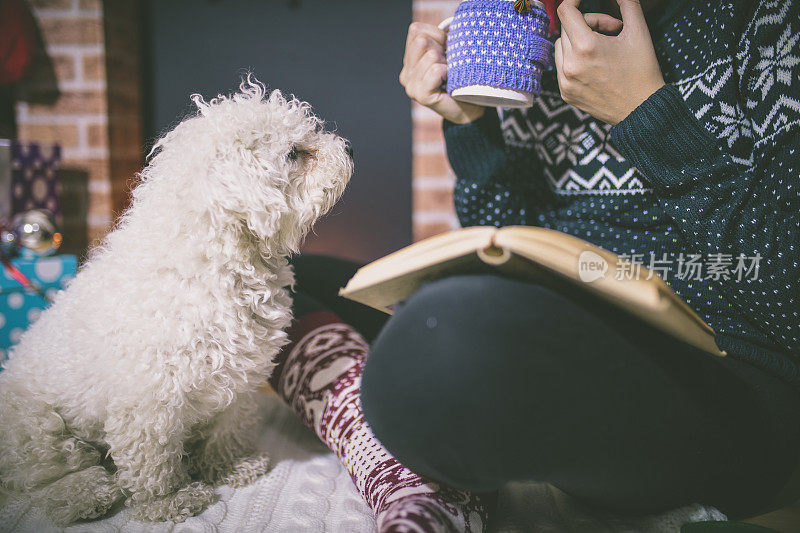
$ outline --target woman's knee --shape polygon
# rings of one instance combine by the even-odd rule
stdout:
[[[592,335],[593,318],[576,304],[550,289],[493,275],[465,275],[446,278],[426,284],[400,306],[372,344],[366,375],[382,385],[383,390],[426,393],[446,397],[457,397],[483,390],[487,384],[494,387],[528,383],[531,377],[527,372],[534,369],[541,371],[546,367],[557,374],[573,369],[592,355],[586,346],[602,343],[602,334]]]
[[[531,298],[532,294],[519,295],[520,284],[492,276],[458,276],[427,284],[399,308],[373,344],[362,380],[362,401],[367,419],[384,445],[403,462],[420,473],[464,488],[487,489],[498,484],[498,469],[490,458],[505,453],[501,447],[513,447],[518,425],[536,395],[536,391],[529,391],[530,377],[524,369],[534,347],[519,342],[522,329],[529,329],[535,325],[517,321],[507,327],[500,327],[503,321],[514,321],[518,311],[518,298]],[[533,293],[541,292],[533,285]]]
[[[476,382],[488,378],[492,367],[498,367],[500,357],[494,352],[503,351],[502,342],[493,330],[491,314],[504,312],[492,306],[487,300],[489,291],[486,276],[457,276],[426,284],[399,307],[372,344],[364,376],[368,394],[380,394],[385,402],[413,403],[417,397],[429,401],[438,400],[436,408],[447,398],[456,399],[476,390]]]

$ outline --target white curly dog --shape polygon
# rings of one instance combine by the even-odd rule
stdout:
[[[275,91],[268,95],[262,84],[248,77],[237,94],[206,101],[195,95],[198,114],[182,122],[157,142],[127,211],[70,284],[24,335],[0,374],[0,483],[7,493],[22,493],[43,507],[58,525],[101,516],[123,497],[138,519],[181,521],[200,512],[214,500],[213,483],[247,484],[268,469],[268,458],[253,454],[247,431],[257,422],[254,395],[271,373],[276,355],[288,340],[285,331],[291,320],[289,287],[294,279],[287,257],[296,251],[314,222],[340,198],[353,171],[352,153],[346,140],[326,130],[307,104]]]

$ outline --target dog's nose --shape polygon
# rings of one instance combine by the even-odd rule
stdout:
[[[353,148],[350,142],[349,141],[345,141],[345,150],[351,159],[353,159],[354,153]]]

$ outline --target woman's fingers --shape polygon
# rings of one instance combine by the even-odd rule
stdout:
[[[555,41],[554,46],[554,54],[557,71],[561,70],[563,62],[563,57],[562,38],[560,38]]]
[[[576,17],[578,0],[564,0],[559,9],[559,15],[565,24],[555,52],[559,87],[562,99],[567,103],[611,125],[617,124],[651,95],[664,85],[663,77],[643,15],[640,3],[636,0],[615,0],[620,4],[622,21],[598,13],[580,14],[580,22]],[[615,36],[608,36],[598,32],[609,33],[620,32]]]
[[[405,87],[414,79],[419,63],[427,57],[429,61],[446,63],[445,50],[444,46],[435,39],[426,31],[416,31],[414,37],[409,39],[405,52],[404,61],[404,65],[399,77],[400,83]],[[427,67],[426,65],[421,72],[424,72]],[[433,27],[437,32],[438,28]]]
[[[563,36],[556,40],[554,46],[554,51],[555,61],[557,73],[557,79],[559,86],[560,90],[562,90],[565,82],[565,78],[563,72],[564,53],[563,50]]]
[[[409,28],[402,68],[399,79],[411,99],[433,110],[447,120],[461,124],[472,122],[484,114],[484,107],[458,102],[447,94],[443,86],[447,78],[446,51],[447,32],[429,24],[415,22]]]
[[[404,65],[414,65],[419,62],[426,53],[433,51],[444,60],[445,56],[445,48],[427,35],[419,34],[410,43],[406,50],[404,61]]]
[[[413,40],[421,36],[430,38],[433,42],[438,44],[443,48],[446,46],[447,32],[446,32],[431,24],[419,22],[413,22],[409,27],[406,45],[406,50],[407,52]]]
[[[432,51],[436,56],[438,60],[445,61],[445,55],[446,33],[433,25],[417,22],[415,22],[410,25],[403,61],[403,67],[399,76],[399,80],[402,85],[408,89],[408,85],[414,80],[415,73],[418,64],[423,58],[427,54]]]
[[[429,65],[427,69],[420,79],[420,91],[426,101],[422,105],[434,105],[441,99],[444,89],[444,85],[447,79],[447,68],[446,64],[438,63],[434,63]]]
[[[588,13],[583,16],[586,23],[592,30],[605,33],[617,34],[623,29],[623,22],[609,15],[601,13]]]
[[[648,27],[645,19],[640,0],[617,0],[620,10],[622,19],[625,25],[633,29],[634,28],[639,29]]]
[[[442,76],[446,78],[447,67],[443,54],[436,50],[430,50],[426,51],[417,63],[407,69],[404,69],[407,73],[406,91],[408,96],[424,105],[429,105],[424,103],[430,101],[431,93],[441,93],[441,81],[437,84],[431,82],[429,72],[434,65],[437,70],[443,73]]]
[[[562,55],[562,65],[564,59],[572,54],[572,46],[570,38],[568,34],[564,32],[562,32],[559,39],[561,41]]]
[[[562,36],[567,35],[573,45],[581,45],[593,37],[593,33],[587,24],[582,13],[578,8],[581,0],[564,0],[559,6],[557,12],[561,22],[562,32]]]

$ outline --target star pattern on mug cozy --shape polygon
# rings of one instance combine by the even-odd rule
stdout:
[[[468,0],[460,4],[448,31],[447,52],[448,74],[447,89],[450,93],[457,88],[474,85],[488,85],[511,88],[534,93],[539,92],[539,80],[552,46],[547,39],[549,21],[543,8],[531,9],[524,14],[516,13],[509,3],[490,0]]]

